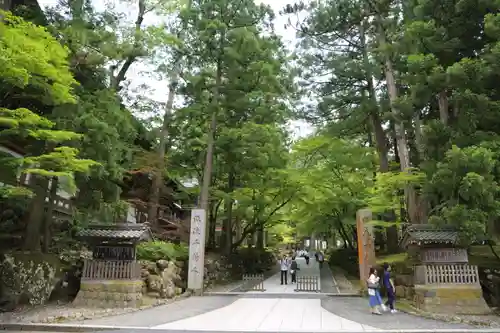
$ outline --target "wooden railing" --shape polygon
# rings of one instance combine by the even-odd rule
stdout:
[[[296,291],[320,292],[319,277],[315,276],[300,276],[298,277],[297,278],[297,282],[295,291]]]
[[[141,264],[135,261],[117,260],[85,260],[82,275],[82,280],[137,280],[141,278]]]
[[[264,284],[264,275],[262,274],[244,274],[243,277],[243,282],[241,287],[242,291],[265,291]]]
[[[415,267],[415,284],[479,284],[479,278],[477,266],[465,264],[438,264],[434,265],[421,265]]]

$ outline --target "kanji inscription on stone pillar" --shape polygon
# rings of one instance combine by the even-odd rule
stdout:
[[[203,287],[204,270],[205,242],[206,218],[205,210],[201,209],[192,209],[191,214],[190,236],[189,247],[188,284],[188,288],[194,290],[201,291]]]
[[[360,278],[362,285],[364,286],[368,277],[370,267],[375,266],[375,253],[374,238],[373,227],[368,224],[372,219],[372,212],[368,209],[362,209],[357,211],[356,217],[357,227],[358,254]]]

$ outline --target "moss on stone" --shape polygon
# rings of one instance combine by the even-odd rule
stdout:
[[[57,256],[39,253],[23,252],[12,252],[2,256],[0,260],[0,281],[3,293],[2,297],[7,297],[16,304],[26,302],[32,305],[36,305],[43,304],[49,297],[61,273],[61,266]]]

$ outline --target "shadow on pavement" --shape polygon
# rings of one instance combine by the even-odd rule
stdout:
[[[381,316],[373,315],[369,312],[368,300],[365,298],[345,297],[341,298],[335,297],[330,297],[321,299],[321,304],[324,309],[343,318],[380,329],[468,329],[472,329],[476,327],[464,324],[445,323],[446,322],[419,317],[404,313],[385,313]]]
[[[74,321],[68,324],[99,325],[141,327],[151,327],[195,316],[224,307],[229,305],[238,299],[238,297],[222,296],[204,296],[200,297],[191,297],[168,304],[134,312],[125,314],[100,318],[88,320]]]

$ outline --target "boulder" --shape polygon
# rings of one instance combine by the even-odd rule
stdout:
[[[44,254],[36,253],[20,252],[16,253],[5,254],[0,257],[0,288],[1,292],[0,299],[0,303],[4,309],[15,307],[19,304],[25,302],[31,305],[40,305],[45,303],[49,298],[54,288],[61,279],[62,275],[61,270],[61,264],[58,257]]]
[[[168,267],[169,263],[169,261],[165,260],[161,259],[163,260],[158,260],[156,263],[156,265],[160,271],[162,271]]]
[[[161,293],[164,285],[161,277],[157,275],[149,275],[146,279],[147,288],[148,292],[156,292]]]

